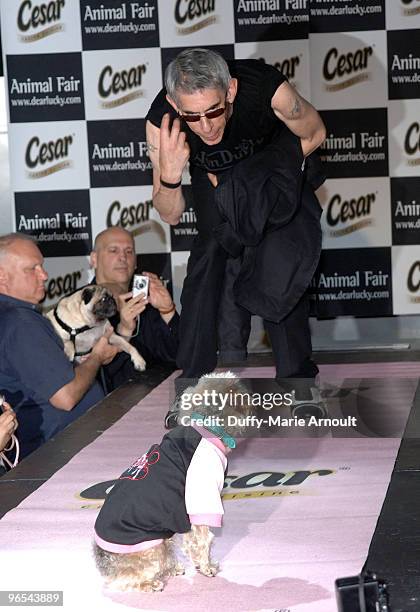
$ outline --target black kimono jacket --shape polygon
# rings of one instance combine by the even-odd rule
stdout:
[[[276,141],[220,176],[219,186],[215,191],[216,203],[225,222],[214,229],[215,236],[226,251],[233,257],[242,257],[242,263],[234,287],[234,298],[236,303],[267,320],[278,322],[288,315],[308,288],[318,264],[322,239],[320,224],[321,208],[314,193],[324,180],[317,157],[313,155],[304,160],[299,138],[285,128]]]

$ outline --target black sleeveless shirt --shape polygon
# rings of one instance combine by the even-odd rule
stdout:
[[[272,66],[258,60],[233,60],[227,62],[230,70],[231,76],[238,79],[238,91],[233,104],[233,112],[227,123],[221,142],[215,145],[207,145],[191,130],[186,122],[182,122],[183,129],[187,132],[187,141],[191,149],[190,160],[190,170],[193,178],[195,169],[199,169],[216,174],[224,171],[263,148],[282,130],[283,124],[276,116],[271,107],[271,100],[279,85],[288,79]],[[163,114],[168,113],[174,118],[178,116],[176,112],[166,100],[166,89],[162,89],[153,102],[146,117],[153,125],[159,128]]]

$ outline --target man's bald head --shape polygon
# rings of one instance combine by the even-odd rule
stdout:
[[[91,265],[95,270],[97,283],[116,283],[123,287],[127,291],[130,282],[136,267],[136,258],[134,241],[131,233],[120,227],[113,227],[100,232],[96,237],[93,250],[91,254]]]
[[[114,238],[117,239],[121,238],[122,239],[126,238],[126,239],[131,241],[134,250],[134,240],[131,233],[127,230],[118,226],[114,227],[108,228],[99,233],[95,238],[93,250],[96,251],[101,248],[111,240]]]
[[[34,304],[36,304],[42,300],[45,295],[45,283],[49,276],[43,268],[44,261],[41,253],[34,240],[30,237],[23,234],[14,233],[6,235],[0,237],[0,293],[18,299]]]
[[[21,233],[15,232],[17,233],[11,233],[4,235],[0,236],[0,260],[6,257],[9,253],[16,246],[16,242],[23,241],[31,242],[36,245],[36,243],[32,236]]]

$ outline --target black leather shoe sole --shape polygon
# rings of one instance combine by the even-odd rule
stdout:
[[[164,425],[165,429],[170,430],[174,428],[178,425],[178,412],[176,411],[169,410],[165,417],[164,421]]]
[[[298,404],[291,407],[291,413],[293,417],[307,419],[309,420],[311,417],[315,417],[317,419],[324,418],[327,414],[324,408],[319,405],[308,402],[302,402],[299,406],[299,402]]]

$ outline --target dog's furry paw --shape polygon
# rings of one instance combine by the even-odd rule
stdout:
[[[174,568],[174,575],[176,576],[185,574],[185,570],[184,566],[180,563],[177,563]]]
[[[162,591],[164,588],[164,582],[160,580],[154,580],[152,583],[152,590],[155,591]]]
[[[216,563],[205,563],[207,564],[203,564],[197,568],[200,573],[206,576],[210,577],[214,577],[219,571],[219,565]]]
[[[156,579],[157,580],[143,582],[138,585],[135,590],[137,590],[143,592],[156,592],[161,591],[163,590],[165,585],[163,581]]]
[[[139,355],[131,355],[131,360],[136,370],[143,371],[146,369],[146,363],[144,359]]]

